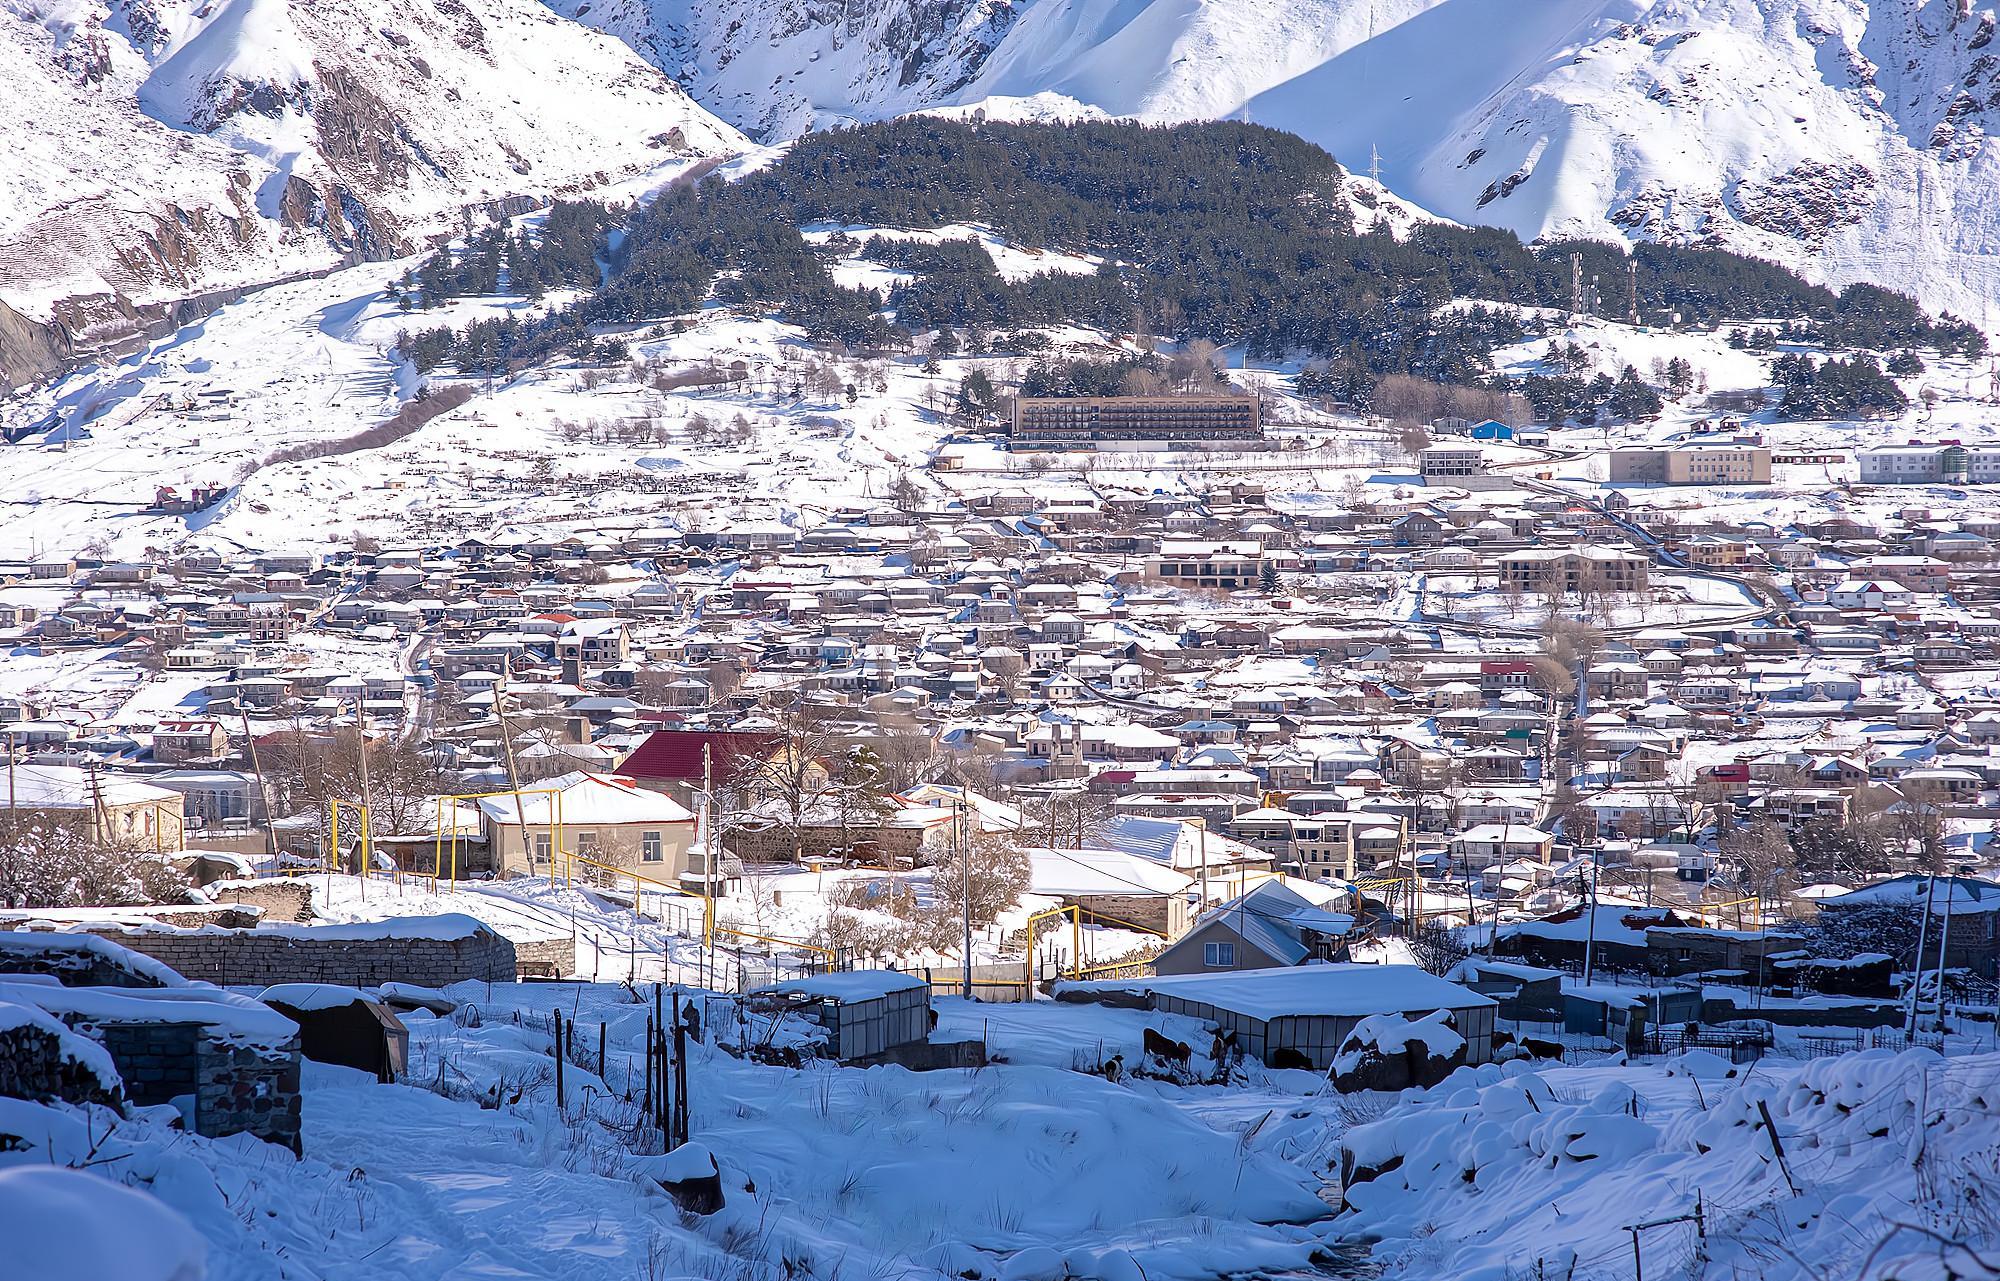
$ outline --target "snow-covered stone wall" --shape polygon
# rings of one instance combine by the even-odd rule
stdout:
[[[435,988],[467,980],[514,981],[517,961],[515,945],[487,927],[463,917],[407,918],[376,928],[349,926],[181,930],[157,928],[104,931],[106,938],[158,960],[188,978],[229,986],[270,985],[289,982],[315,982],[370,986],[393,981]]]

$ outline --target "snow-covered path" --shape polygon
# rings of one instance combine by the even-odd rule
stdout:
[[[327,1208],[332,1231],[364,1233],[371,1219],[381,1240],[365,1254],[333,1251],[341,1262],[327,1272],[328,1281],[393,1276],[405,1281],[547,1278],[592,1281],[614,1276],[640,1277],[663,1227],[656,1217],[672,1208],[660,1196],[648,1197],[631,1183],[600,1177],[591,1167],[573,1168],[560,1131],[541,1130],[506,1112],[480,1109],[415,1088],[380,1086],[357,1072],[311,1066],[306,1115],[308,1148],[318,1160],[363,1172],[350,1178],[353,1204]]]

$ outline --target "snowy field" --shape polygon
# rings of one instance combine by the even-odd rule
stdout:
[[[169,1246],[206,1252],[211,1281],[511,1278],[969,1278],[1020,1281],[1339,1276],[1630,1279],[1630,1224],[1667,1219],[1641,1233],[1646,1276],[1684,1275],[1700,1251],[1712,1274],[1774,1278],[1983,1276],[1957,1241],[1992,1230],[1980,1193],[2000,1170],[2000,1056],[1876,1052],[1735,1067],[1704,1053],[1641,1063],[1466,1068],[1426,1094],[1333,1095],[1316,1075],[1242,1065],[1225,1085],[1105,1077],[1074,1070],[1115,1053],[1140,1063],[1145,1028],[1190,1033],[1160,1016],[1091,1007],[976,1006],[941,998],[938,1037],[985,1036],[997,1064],[978,1070],[762,1066],[723,1051],[764,1034],[726,999],[698,997],[706,1042],[690,1049],[691,1137],[721,1168],[725,1207],[707,1218],[680,1214],[654,1180],[690,1163],[665,1160],[633,1101],[650,992],[593,984],[460,985],[453,1015],[413,1014],[409,1083],[386,1087],[350,1070],[308,1065],[304,1161],[246,1138],[213,1142],[168,1131],[156,1111],[125,1122],[9,1101],[0,1110],[0,1180],[25,1167],[88,1163],[95,1179],[135,1187],[175,1213],[155,1220],[124,1210],[133,1233],[161,1240],[122,1281],[168,1281]],[[578,1027],[560,1111],[554,1097],[550,1014],[558,1010]],[[103,1274],[57,1268],[42,1281],[102,1281]],[[190,1247],[175,1214],[203,1240]]]

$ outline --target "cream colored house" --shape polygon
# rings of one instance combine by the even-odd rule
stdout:
[[[488,797],[479,802],[482,829],[494,870],[501,875],[563,875],[565,871],[592,879],[609,877],[611,868],[677,884],[689,870],[689,855],[696,842],[697,816],[674,799],[618,777],[587,773],[574,773],[551,779],[516,796]]]
[[[179,852],[185,848],[182,794],[128,776],[67,766],[20,764],[6,770],[0,784],[0,803],[13,821],[28,825],[38,821],[78,825],[94,844],[136,852]]]

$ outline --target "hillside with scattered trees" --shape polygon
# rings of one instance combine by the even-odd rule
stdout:
[[[1984,339],[1963,321],[1930,318],[1911,299],[1868,285],[1834,293],[1773,264],[1714,249],[1566,242],[1529,247],[1505,231],[1422,223],[1399,239],[1377,218],[1359,226],[1343,172],[1329,153],[1290,134],[1245,123],[1017,125],[914,118],[808,135],[771,166],[730,183],[711,176],[629,212],[582,204],[559,205],[537,238],[485,232],[461,258],[433,257],[401,287],[400,298],[416,307],[500,285],[535,296],[553,285],[589,290],[586,297],[540,317],[495,319],[407,334],[400,347],[423,370],[446,364],[494,375],[560,354],[616,360],[623,348],[606,330],[687,314],[710,302],[775,312],[829,346],[897,349],[928,333],[964,332],[963,350],[1031,354],[1043,346],[1036,329],[1063,324],[1244,347],[1254,356],[1306,358],[1313,394],[1365,405],[1384,375],[1475,387],[1491,378],[1490,351],[1524,336],[1516,306],[1568,307],[1577,269],[1642,318],[1705,324],[1751,316],[1788,318],[1788,334],[1863,349],[1981,350]],[[1094,256],[1097,271],[1007,280],[976,242],[921,243],[881,236],[813,244],[799,229],[815,225],[925,229],[970,222],[1017,246]],[[1550,373],[1521,389],[1542,416],[1636,418],[1659,412],[1659,393],[1630,370],[1617,377]],[[889,294],[837,284],[828,261],[854,255],[904,273]],[[1038,370],[1037,386],[1056,393],[1130,385],[1135,370]],[[1836,369],[1815,377],[1830,388],[1855,381]]]

